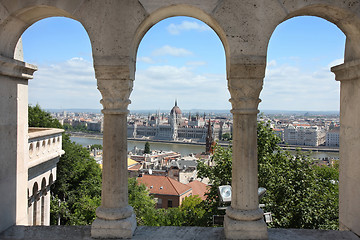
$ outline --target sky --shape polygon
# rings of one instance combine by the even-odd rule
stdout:
[[[129,106],[129,110],[170,110],[173,106],[176,98],[180,108],[184,110],[198,109],[207,110],[231,110],[231,105],[228,100],[230,96],[227,86],[224,48],[216,33],[204,23],[194,18],[182,17],[172,17],[159,22],[148,31],[140,43],[137,56],[137,66],[133,91],[130,97],[132,102]],[[260,96],[262,100],[259,106],[259,110],[335,111],[339,111],[339,82],[335,81],[335,76],[330,71],[330,67],[343,62],[345,35],[333,24],[317,17],[297,17],[286,21],[278,26],[271,37],[268,48],[267,65],[263,89]],[[101,109],[101,95],[97,89],[92,59],[91,46],[87,33],[81,24],[71,19],[57,17],[42,20],[29,27],[22,36],[25,62],[37,65],[39,70],[34,74],[34,79],[29,81],[29,104],[37,104],[46,109]]]

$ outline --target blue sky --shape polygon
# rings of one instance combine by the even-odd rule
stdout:
[[[130,97],[132,104],[128,106],[130,110],[171,109],[176,98],[181,109],[206,109],[210,110],[231,109],[227,87],[224,50],[219,38],[207,25],[193,18],[176,17],[163,20],[149,30],[140,44],[137,59],[137,68],[133,91]],[[330,67],[343,62],[345,36],[336,26],[322,19],[313,17],[298,17],[289,20],[278,26],[269,43],[266,75],[261,96],[260,110],[339,110],[339,82],[334,81],[334,76],[330,71]],[[29,81],[29,104],[39,103],[43,108],[56,108],[60,109],[79,108],[102,109],[100,102],[101,96],[96,87],[96,82],[92,65],[91,46],[86,32],[78,22],[64,18],[47,18],[36,23],[23,33],[24,61],[38,65],[39,69],[34,75],[34,79]]]

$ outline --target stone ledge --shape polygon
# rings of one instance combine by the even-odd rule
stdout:
[[[0,240],[46,240],[50,239],[55,240],[65,239],[70,240],[91,240],[90,234],[91,226],[52,226],[48,227],[44,226],[14,226],[5,231],[0,234]],[[188,240],[201,239],[212,240],[225,239],[224,235],[223,228],[187,227],[158,227],[138,226],[132,239],[137,240],[153,239],[160,240],[170,239],[175,240]],[[341,240],[359,240],[360,238],[350,231],[335,231],[321,230],[299,229],[269,229],[269,240]]]

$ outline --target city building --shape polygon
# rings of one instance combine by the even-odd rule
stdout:
[[[335,128],[331,130],[329,130],[326,134],[326,146],[333,147],[339,147],[340,145],[340,128]]]
[[[189,115],[188,119],[182,116],[182,111],[175,100],[175,105],[170,111],[167,121],[158,113],[154,116],[149,116],[147,121],[141,122],[137,122],[134,120],[128,123],[127,134],[128,138],[146,138],[158,140],[175,141],[185,141],[206,142],[206,139],[208,131],[208,124],[210,124],[212,139],[217,140],[221,139],[222,134],[231,132],[231,125],[229,122],[217,121],[212,121],[209,119],[208,123],[205,122],[205,115],[202,119],[199,115],[193,116]]]
[[[176,207],[180,206],[185,197],[192,195],[192,188],[189,186],[181,183],[167,176],[143,175],[137,178],[138,182],[146,185],[150,193],[157,201],[157,208],[167,208]]]
[[[27,197],[28,201],[27,220],[27,225],[50,225],[50,188],[56,179],[57,162],[59,161],[60,156],[64,154],[62,147],[62,129],[36,128],[29,128],[28,139],[28,154],[29,158],[27,161],[27,169],[28,175],[27,186]]]
[[[293,145],[317,146],[321,145],[325,143],[325,131],[317,126],[311,126],[308,124],[289,124],[284,130],[284,141],[286,144]]]

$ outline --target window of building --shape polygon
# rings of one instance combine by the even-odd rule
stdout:
[[[174,207],[173,206],[173,202],[170,198],[168,201],[168,208]]]
[[[162,200],[163,199],[159,198],[157,200],[157,208],[162,208]]]

